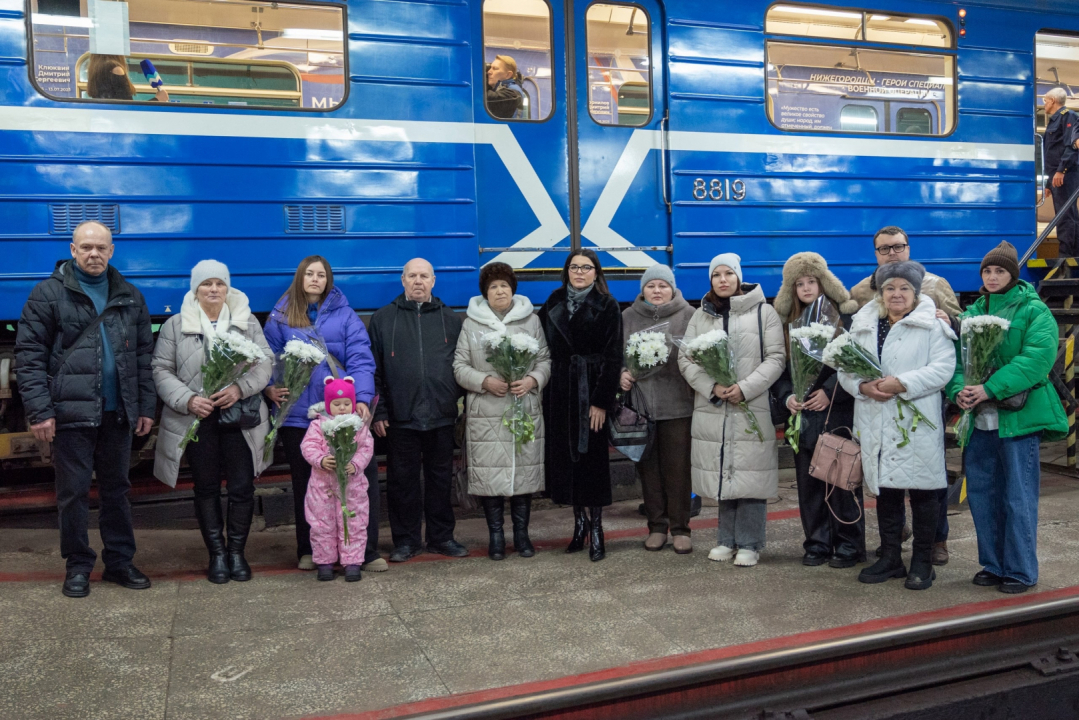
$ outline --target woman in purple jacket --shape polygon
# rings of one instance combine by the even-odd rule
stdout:
[[[334,286],[331,265],[320,255],[306,257],[299,265],[290,288],[281,298],[269,316],[264,331],[267,342],[276,355],[289,340],[316,338],[325,344],[329,357],[314,370],[309,384],[278,432],[291,470],[296,523],[297,549],[300,569],[313,570],[310,528],[304,514],[304,504],[311,468],[302,455],[300,445],[310,422],[308,412],[311,405],[322,402],[324,379],[335,373],[339,376],[351,376],[355,382],[357,412],[367,420],[370,416],[370,406],[375,395],[374,378],[375,365],[366,328],[349,304],[345,295]],[[377,542],[379,488],[376,463],[372,462],[367,471],[369,482],[370,516],[374,531],[369,528],[364,570],[382,571],[388,567],[378,555]],[[277,405],[287,397],[287,390],[269,386],[264,393]]]

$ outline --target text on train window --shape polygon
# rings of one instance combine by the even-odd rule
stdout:
[[[947,135],[953,130],[955,119],[954,57],[950,56],[838,46],[814,45],[770,41],[766,43],[767,65],[768,114],[773,123],[784,130],[861,132],[891,134]]]
[[[953,48],[953,36],[950,26],[941,20],[925,17],[916,17],[880,12],[825,8],[809,6],[780,4],[770,7],[766,17],[766,33],[840,40],[860,41],[940,48]]]
[[[586,14],[586,27],[588,74],[588,104],[590,116],[600,125],[643,126],[650,120],[652,108],[650,41],[650,21],[644,9],[637,6],[596,3],[589,7]]]
[[[484,65],[483,70],[486,110],[495,119],[511,121],[542,121],[549,117],[553,108],[552,28],[550,6],[543,0],[483,0]]]
[[[32,0],[33,58],[32,74],[42,92],[56,99],[107,101],[152,101],[203,105],[325,110],[341,105],[346,92],[345,21],[341,7],[232,0],[201,2],[197,0]]]

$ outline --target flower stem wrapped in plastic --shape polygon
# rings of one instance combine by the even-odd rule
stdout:
[[[661,370],[670,358],[669,331],[670,324],[665,322],[631,334],[626,343],[624,356],[626,368],[635,380],[639,381]]]
[[[199,394],[207,399],[235,382],[266,357],[262,350],[257,344],[238,334],[230,332],[223,336],[213,336],[206,338],[205,361],[201,368],[202,388]],[[181,440],[178,450],[182,453],[190,442],[196,442],[201,419],[196,417]]]
[[[809,390],[817,381],[824,366],[823,351],[835,335],[835,326],[823,323],[815,322],[797,328],[793,323],[789,329],[790,345],[790,369],[794,396],[797,402],[804,403]],[[799,452],[799,441],[802,424],[802,412],[797,412],[789,423],[785,435],[788,442],[794,452]]]
[[[829,343],[824,350],[823,360],[825,364],[838,370],[857,377],[864,381],[876,380],[883,378],[883,371],[878,361],[864,348],[854,341],[850,334],[845,332]],[[912,416],[910,432],[915,432],[920,421],[935,430],[936,426],[912,403],[896,395],[898,417],[894,421],[903,438],[897,445],[897,449],[909,445],[910,439],[907,429],[899,421],[905,419],[904,408],[908,409]]]
[[[499,331],[492,331],[481,336],[481,344],[487,351],[486,358],[503,381],[509,384],[524,379],[533,366],[540,349],[538,340],[524,333],[507,334]],[[503,415],[502,422],[514,438],[515,452],[520,452],[524,444],[535,440],[535,420],[524,409],[523,399],[511,394],[511,403]]]
[[[266,438],[264,450],[264,460],[269,461],[273,454],[274,445],[279,428],[287,419],[291,410],[299,400],[310,381],[315,368],[325,360],[325,352],[317,345],[294,338],[286,343],[281,353],[277,356],[274,371],[274,386],[288,390],[288,396],[281,404],[271,422],[271,429]]]
[[[718,328],[688,340],[678,341],[679,346],[690,360],[701,367],[716,384],[726,387],[734,386],[738,381],[733,350],[730,346],[728,333]],[[764,437],[758,421],[747,401],[743,400],[737,406],[745,413],[749,427],[744,431],[748,434],[756,434],[759,440],[763,443]]]
[[[984,384],[991,374],[996,357],[996,352],[1010,326],[1010,321],[995,315],[979,315],[965,318],[961,322],[960,344],[964,375],[964,382],[967,386]],[[973,421],[973,409],[965,409],[956,426],[956,434],[959,447],[965,447],[969,442],[970,432]]]
[[[337,479],[342,513],[344,533],[344,541],[346,545],[350,543],[348,527],[348,519],[355,517],[356,513],[347,507],[347,491],[349,480],[348,468],[358,449],[357,434],[364,428],[364,422],[359,416],[353,413],[334,416],[322,422],[321,430],[333,454],[335,463],[335,472]]]

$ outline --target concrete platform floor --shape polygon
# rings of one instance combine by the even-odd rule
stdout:
[[[55,530],[0,528],[0,718],[62,720],[336,717],[379,718],[647,669],[756,651],[967,612],[990,605],[1028,602],[1037,594],[1079,586],[1079,480],[1044,472],[1039,534],[1041,581],[1035,592],[1013,598],[969,583],[978,566],[972,522],[965,508],[951,512],[951,561],[928,592],[906,591],[898,581],[869,587],[855,581],[859,568],[840,570],[800,565],[802,535],[790,470],[783,472],[779,497],[769,506],[768,545],[757,568],[742,569],[706,559],[715,537],[715,508],[707,508],[694,522],[695,552],[686,556],[641,549],[645,529],[635,501],[620,502],[606,513],[608,559],[592,564],[585,553],[568,556],[561,552],[571,527],[571,510],[556,507],[534,512],[532,533],[540,552],[533,558],[491,562],[485,557],[486,529],[481,518],[459,521],[457,536],[474,554],[460,561],[425,555],[354,584],[317,582],[312,574],[295,570],[292,529],[253,533],[247,555],[256,568],[253,581],[215,586],[202,579],[205,553],[196,530],[139,530],[137,564],[153,578],[153,588],[137,592],[94,581],[90,598],[75,600],[61,596],[62,567]],[[870,549],[876,546],[875,515],[869,511]]]

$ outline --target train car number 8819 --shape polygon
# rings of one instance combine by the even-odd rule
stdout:
[[[746,196],[746,186],[743,180],[739,179],[734,180],[714,178],[709,181],[703,178],[695,178],[693,186],[693,195],[694,199],[703,201],[707,200],[716,201],[743,201]]]

